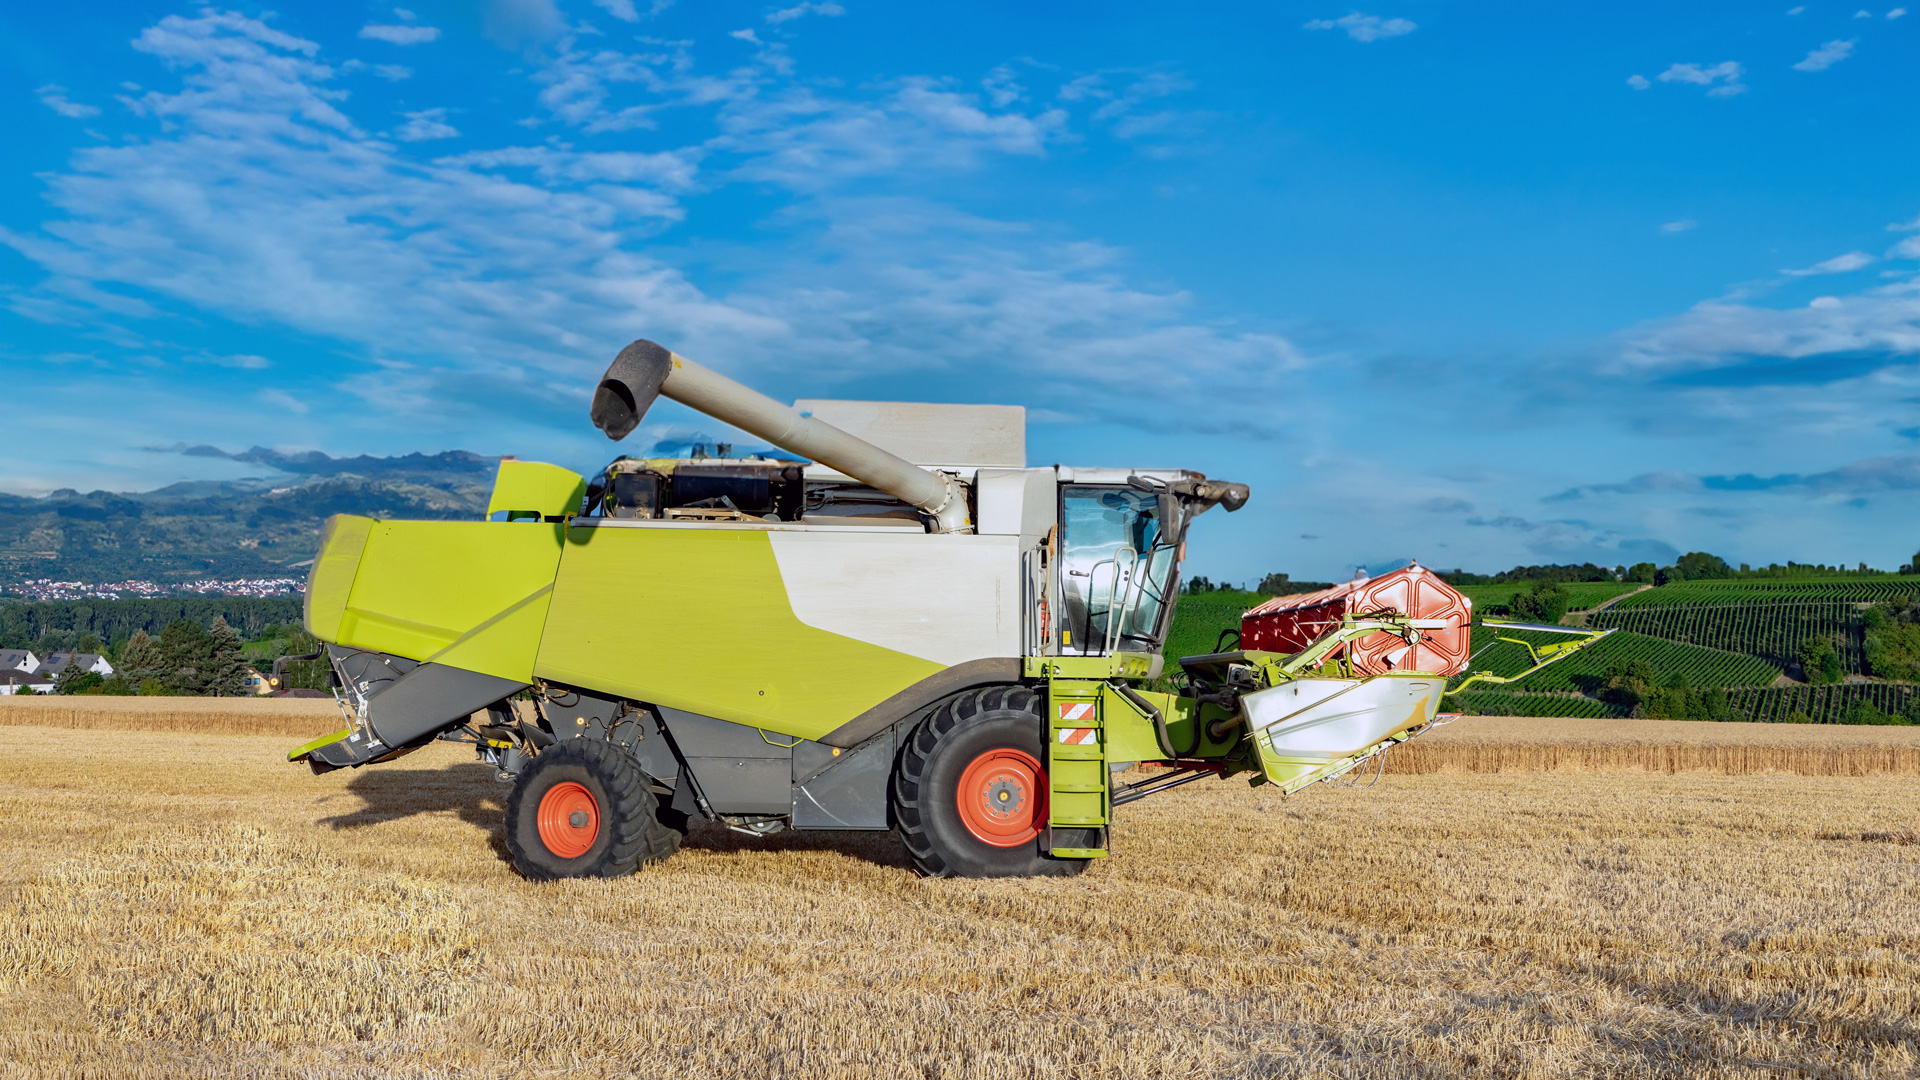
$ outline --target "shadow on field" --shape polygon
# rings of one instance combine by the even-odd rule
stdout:
[[[695,824],[682,846],[687,849],[706,851],[724,855],[752,855],[791,852],[829,852],[863,860],[885,868],[912,869],[912,863],[903,843],[893,831],[788,831],[761,838],[740,834],[714,822]]]
[[[452,812],[459,820],[491,833],[491,843],[502,859],[508,858],[501,829],[508,787],[495,780],[493,769],[480,763],[462,763],[438,769],[367,771],[347,782],[346,791],[360,798],[363,805],[354,811],[320,819],[319,823],[335,830],[359,829],[422,814]],[[903,843],[893,831],[829,831],[783,832],[764,838],[739,834],[715,822],[696,823],[683,847],[717,854],[746,856],[787,852],[831,852],[889,868],[911,869],[912,863]]]
[[[354,812],[321,819],[320,823],[336,830],[356,829],[421,814],[452,811],[461,821],[491,832],[499,829],[508,788],[494,779],[494,769],[479,763],[463,763],[439,769],[368,771],[350,780],[345,789],[362,800],[363,806]]]

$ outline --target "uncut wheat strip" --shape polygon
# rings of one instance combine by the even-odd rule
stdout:
[[[1595,744],[1444,744],[1422,747],[1416,743],[1398,749],[1387,758],[1386,772],[1400,774],[1451,772],[1491,773],[1594,772],[1708,773],[1723,775],[1783,774],[1838,777],[1920,776],[1920,749],[1897,747],[1844,747],[1836,748],[1707,746],[1703,745]]]
[[[1920,729],[1895,727],[1851,727],[1624,720],[1537,719],[1501,717],[1470,717],[1414,741],[1388,755],[1387,771],[1412,774],[1447,771],[1478,772],[1624,771],[1666,773],[1700,772],[1736,775],[1775,773],[1820,776],[1920,775]]]
[[[77,697],[43,696],[18,698],[0,698],[0,726],[25,726],[72,729],[187,732],[312,738],[343,726],[338,707],[332,699],[288,698]]]

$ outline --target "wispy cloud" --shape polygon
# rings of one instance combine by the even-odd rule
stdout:
[[[803,3],[770,12],[765,20],[768,24],[777,25],[797,19],[809,14],[831,17],[845,15],[845,9],[840,4],[827,0],[827,2]]]
[[[1854,497],[1920,490],[1920,454],[1880,455],[1814,474],[1785,473],[1770,475],[1743,474],[1699,475],[1668,471],[1641,474],[1623,482],[1584,485],[1542,498],[1543,502],[1570,502],[1598,495],[1636,496],[1669,493],[1699,493],[1780,492],[1826,497]]]
[[[398,45],[412,45],[432,42],[440,36],[440,30],[436,27],[412,25],[376,24],[366,24],[360,30],[358,36],[363,39],[376,40]]]
[[[1782,270],[1783,274],[1795,277],[1813,276],[1851,272],[1866,267],[1875,261],[1873,256],[1861,251],[1853,251],[1828,259],[1805,268]]]
[[[1648,79],[1639,74],[1633,74],[1628,77],[1626,81],[1627,85],[1636,90],[1645,90],[1650,88],[1652,84]]]
[[[236,14],[164,18],[140,45],[180,73],[181,86],[135,99],[146,115],[167,119],[148,138],[82,150],[46,183],[57,219],[42,231],[0,233],[0,240],[41,266],[47,280],[10,301],[36,318],[94,323],[198,315],[282,328],[329,343],[342,392],[421,431],[470,423],[505,401],[541,400],[574,409],[591,374],[626,340],[653,336],[778,392],[800,370],[814,387],[913,377],[917,393],[975,394],[984,382],[1019,400],[1092,400],[1108,417],[1141,413],[1112,406],[1150,384],[1165,407],[1136,422],[1271,437],[1277,429],[1267,403],[1311,363],[1286,337],[1201,317],[1182,291],[1138,286],[1126,251],[943,207],[924,191],[987,158],[1043,155],[1069,122],[1062,109],[1006,110],[929,77],[845,92],[750,65],[707,79],[678,55],[572,57],[565,70],[590,69],[597,85],[554,97],[583,126],[632,106],[612,91],[642,90],[637,103],[706,109],[720,136],[650,153],[502,146],[424,160],[411,145],[370,136],[349,115],[316,46]],[[701,257],[727,287],[712,293],[677,264],[680,246],[652,247],[652,237],[687,213],[683,192],[746,179],[785,194],[785,212],[768,225],[796,232],[794,243]],[[406,118],[437,138],[446,111],[428,108]],[[543,67],[538,85],[551,90],[563,81]],[[1245,391],[1223,402],[1215,388],[1229,383]]]
[[[1314,31],[1340,29],[1355,41],[1368,42],[1407,35],[1417,29],[1417,24],[1404,18],[1387,18],[1354,12],[1336,19],[1314,19],[1304,24],[1303,28]]]
[[[1681,219],[1661,224],[1657,229],[1662,235],[1669,235],[1690,231],[1697,228],[1698,223],[1691,219]]]
[[[1817,72],[1826,70],[1849,57],[1858,39],[1830,41],[1809,52],[1805,58],[1792,66],[1794,70],[1806,72]]]
[[[413,69],[400,65],[382,65],[373,65],[372,71],[381,78],[390,81],[401,81],[411,77],[413,73]]]
[[[1899,241],[1888,253],[1888,258],[1905,259],[1920,259],[1920,235],[1914,235]],[[1890,224],[1887,230],[1895,232],[1913,232],[1920,234],[1920,215],[1910,222]]]
[[[99,114],[100,110],[96,107],[71,101],[67,97],[65,87],[53,84],[48,84],[37,88],[36,94],[42,102],[61,116],[76,119],[90,118]]]
[[[1657,77],[1660,82],[1689,84],[1711,87],[1707,92],[1709,96],[1728,97],[1744,93],[1747,88],[1740,80],[1745,70],[1738,62],[1725,61],[1718,64],[1707,66],[1690,63],[1675,63]]]
[[[397,138],[409,142],[427,141],[457,137],[460,133],[444,120],[446,108],[434,108],[426,110],[405,113],[406,122],[395,133]]]

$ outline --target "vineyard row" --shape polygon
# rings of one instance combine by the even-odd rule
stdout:
[[[1834,644],[1846,672],[1865,673],[1860,610],[1853,602],[1825,600],[1686,606],[1615,608],[1593,614],[1589,624],[1597,628],[1611,627],[1656,638],[1760,657],[1782,667],[1796,662],[1802,645],[1810,639],[1824,636]]]
[[[1620,600],[1612,610],[1693,605],[1718,605],[1782,601],[1876,602],[1920,594],[1920,576],[1890,576],[1883,578],[1856,580],[1797,581],[1721,581],[1679,582],[1651,589]]]

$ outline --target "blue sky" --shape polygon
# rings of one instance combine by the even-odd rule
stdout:
[[[1249,508],[1198,527],[1191,571],[1239,581],[1276,569],[1307,579],[1401,558],[1486,569],[1543,561],[1626,563],[1704,548],[1736,561],[1906,562],[1920,538],[1920,18],[1891,5],[1333,5],[653,3],[643,0],[414,1],[231,9],[112,2],[0,8],[0,90],[9,152],[0,168],[0,363],[9,393],[0,433],[0,490],[137,489],[258,469],[165,449],[195,443],[384,454],[459,448],[595,468],[620,449],[717,431],[672,405],[617,449],[584,419],[591,381],[624,342],[650,336],[774,395],[1013,403],[1029,407],[1032,462],[1187,466],[1254,485]]]

